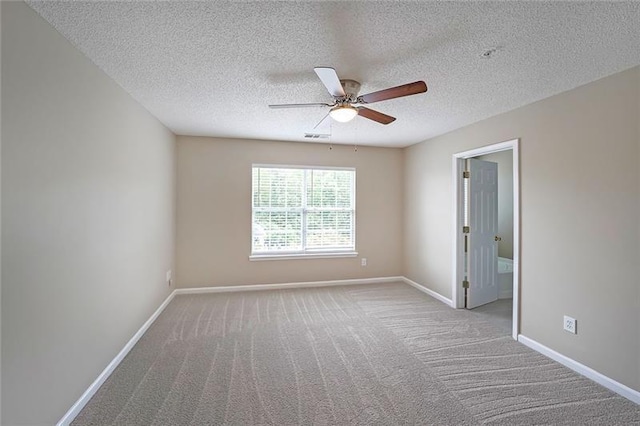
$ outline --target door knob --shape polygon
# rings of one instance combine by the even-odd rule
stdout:
[[[502,239],[501,237],[497,236],[495,236],[494,240],[497,242],[501,241]]]

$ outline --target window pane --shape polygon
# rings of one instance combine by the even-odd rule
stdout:
[[[304,175],[304,171],[300,169],[253,168],[253,207],[302,207],[302,198]]]
[[[302,216],[301,212],[279,211],[261,212],[254,212],[253,231],[253,251],[298,251],[302,249]]]
[[[307,170],[307,205],[310,207],[333,207],[352,208],[352,193],[354,172],[346,170]]]
[[[313,211],[307,213],[307,228],[306,232],[307,242],[307,248],[313,249],[330,248],[348,248],[353,246],[353,224],[352,220],[353,216],[353,212],[321,211]]]

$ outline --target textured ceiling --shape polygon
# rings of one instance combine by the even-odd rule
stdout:
[[[361,94],[424,79],[429,87],[428,93],[369,105],[398,119],[387,127],[360,117],[343,125],[327,119],[314,132],[331,134],[332,143],[402,147],[407,146],[640,64],[640,4],[636,2],[189,2],[132,2],[28,1],[29,5],[176,134],[297,141],[301,142],[326,113],[323,109],[269,110],[268,104],[287,103],[328,102],[332,100],[313,71],[314,66],[333,66],[341,77],[362,82]],[[488,49],[497,49],[489,60],[481,56]]]

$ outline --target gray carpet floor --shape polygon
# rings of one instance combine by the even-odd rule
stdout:
[[[74,421],[74,425],[214,425],[223,424],[250,425],[483,425],[621,425],[640,424],[640,407],[517,342],[481,312],[452,309],[409,286],[401,283],[390,284],[176,296]]]
[[[473,309],[473,312],[479,314],[486,321],[490,322],[505,334],[512,335],[513,319],[513,299],[498,299],[497,301],[489,303]]]

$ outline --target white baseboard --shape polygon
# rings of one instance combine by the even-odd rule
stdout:
[[[385,277],[358,279],[335,280],[327,281],[297,282],[291,283],[269,284],[240,285],[236,286],[205,287],[197,288],[186,288],[174,290],[176,295],[187,294],[212,293],[219,293],[245,291],[253,291],[302,288],[335,286],[348,285],[373,284],[382,283],[399,282],[403,282],[403,277],[398,276],[396,277]]]
[[[67,412],[57,424],[57,426],[66,426],[70,424],[80,412],[125,357],[142,336],[175,296],[175,289],[165,300],[160,306],[133,336],[111,362],[107,366],[96,379],[76,402]]]
[[[630,388],[592,369],[545,346],[525,336],[520,334],[517,340],[532,349],[560,363],[574,371],[588,378],[635,403],[640,405],[640,392]]]
[[[453,301],[445,297],[438,293],[423,286],[405,277],[402,277],[402,281],[403,281],[407,284],[412,286],[421,291],[438,300],[452,308],[454,307]]]

